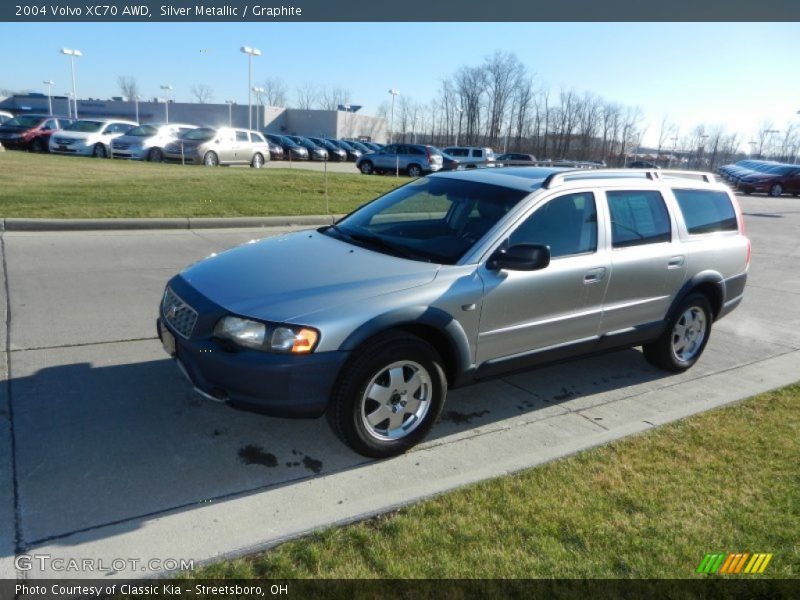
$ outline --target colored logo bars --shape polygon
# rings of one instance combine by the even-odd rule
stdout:
[[[695,573],[718,574],[758,574],[763,573],[773,556],[773,553],[755,553],[751,555],[750,553],[706,553]]]

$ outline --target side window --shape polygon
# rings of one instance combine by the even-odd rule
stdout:
[[[419,148],[412,146],[408,146],[407,149],[407,153],[410,154],[417,155],[421,155],[425,153]]]
[[[453,153],[452,151],[452,156],[457,157],[464,157],[468,156],[468,151],[465,149],[454,149]]]
[[[397,148],[399,148],[395,145],[389,145],[384,148],[384,153],[393,155],[398,153],[397,152]]]
[[[612,246],[616,248],[653,243],[667,242],[671,241],[671,230],[669,214],[661,194],[656,191],[638,190],[636,191],[608,191],[607,195],[612,228]]]
[[[478,158],[482,158],[483,156],[483,151],[479,149],[477,149],[472,151],[473,157]]]
[[[722,231],[734,231],[739,230],[734,209],[726,192],[706,190],[672,189],[676,198],[688,230],[689,234],[698,234]]]
[[[58,128],[56,121],[53,119],[49,119],[43,124],[42,128],[43,130],[48,131],[54,130]]]
[[[249,136],[247,132],[243,131],[236,131],[236,141],[239,142],[249,142]]]
[[[551,200],[537,210],[510,235],[510,245],[526,243],[548,245],[553,258],[564,256],[594,252],[597,248],[597,216],[594,195],[588,192],[565,195]]]

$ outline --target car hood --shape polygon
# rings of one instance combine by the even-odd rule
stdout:
[[[80,140],[89,138],[93,136],[97,136],[101,135],[99,131],[95,132],[84,132],[72,131],[60,130],[56,132],[56,133],[59,138],[76,139],[80,139]]]
[[[20,126],[0,126],[0,134],[23,134],[29,131],[32,128],[28,128]]]
[[[144,145],[151,142],[155,140],[159,137],[158,135],[148,136],[135,136],[123,135],[116,138],[115,137],[115,141],[121,143],[128,143],[134,145]],[[170,142],[175,140],[171,138],[168,138]]]
[[[438,265],[399,258],[352,245],[313,230],[309,230],[249,243],[198,262],[183,271],[182,277],[200,293],[232,313],[268,321],[291,322],[311,313],[426,284],[433,280],[438,270]]]

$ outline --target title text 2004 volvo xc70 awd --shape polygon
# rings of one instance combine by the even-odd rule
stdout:
[[[202,395],[277,416],[327,417],[336,433],[357,452],[379,458],[400,453],[421,440],[440,414],[448,389],[512,370],[606,349],[643,345],[645,359],[668,371],[682,371],[696,363],[708,341],[712,323],[734,309],[742,298],[751,251],[739,209],[731,192],[708,175],[657,171],[575,171],[521,167],[443,173],[415,180],[365,205],[332,226],[253,242],[196,263],[169,281],[161,305],[158,327],[161,340]]]

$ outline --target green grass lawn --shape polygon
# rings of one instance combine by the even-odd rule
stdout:
[[[517,474],[474,485],[362,523],[331,529],[243,559],[218,563],[188,575],[194,578],[474,578],[696,578],[695,570],[706,552],[767,552],[775,554],[764,575],[746,577],[797,578],[800,570],[800,385],[794,385],[723,408]]]
[[[203,217],[325,214],[324,176],[322,172],[297,169],[212,168],[49,155],[36,155],[23,152],[7,151],[0,153],[0,217],[100,218],[127,217]],[[361,204],[405,182],[407,178],[364,176],[357,173],[352,174],[328,173],[329,210],[333,214],[347,213]]]

